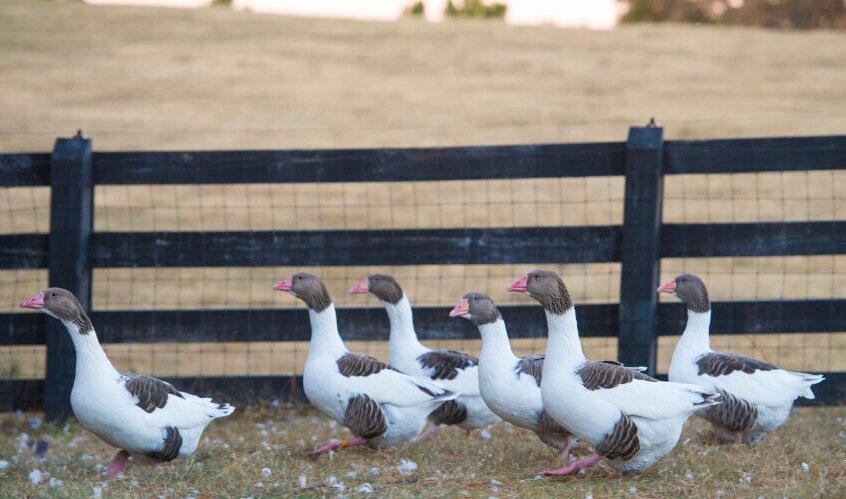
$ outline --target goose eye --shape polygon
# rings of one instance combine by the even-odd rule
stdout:
[[[50,296],[55,297],[56,295],[56,293],[54,292],[50,294],[52,295]]]

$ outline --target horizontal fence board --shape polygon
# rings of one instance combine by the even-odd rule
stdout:
[[[833,299],[831,300],[781,300],[716,302],[712,304],[712,315],[711,334],[801,333],[841,332],[846,330],[846,299]],[[683,332],[687,318],[687,311],[685,305],[679,303],[660,303],[658,310],[658,334],[668,336],[679,335]]]
[[[0,237],[0,269],[21,269],[46,268],[48,264],[49,242],[49,234],[2,234]]]
[[[305,309],[206,309],[199,310],[95,311],[91,315],[100,339],[106,343],[301,341],[309,341],[310,327]],[[834,300],[786,300],[713,303],[712,334],[803,333],[841,332],[846,324],[846,299]],[[478,331],[467,321],[447,317],[450,306],[438,307],[416,307],[413,312],[419,338],[427,340],[478,339]],[[384,309],[378,308],[340,308],[338,314],[342,335],[345,340],[388,340],[388,321]],[[0,345],[44,344],[47,317],[42,314],[23,312],[0,314],[0,324],[8,333],[0,337]],[[618,304],[584,304],[577,306],[581,337],[614,337],[618,324]],[[545,317],[538,305],[500,306],[511,338],[544,338],[546,334]],[[660,303],[658,309],[658,330],[661,336],[681,335],[686,322],[686,309],[679,303]]]
[[[661,257],[730,257],[846,254],[846,222],[838,221],[827,222],[775,222],[753,223],[697,224],[662,224],[661,235]]]
[[[95,184],[195,184],[230,183],[354,182],[423,181],[446,180],[568,177],[623,175],[624,143],[593,143],[585,144],[523,145],[443,148],[403,148],[328,150],[151,152],[95,152],[93,159]]]
[[[12,154],[0,154],[0,186],[5,187],[45,186],[50,184],[50,161],[51,157],[49,153],[14,153]]]
[[[553,227],[533,228],[401,230],[222,232],[102,232],[93,234],[94,267],[184,267],[227,266],[310,266],[379,265],[389,262],[393,265],[443,264],[564,263],[606,262],[619,260],[620,226],[597,226],[593,227]]]
[[[162,377],[180,390],[204,396],[211,396],[218,400],[237,404],[274,401],[307,403],[302,384],[302,376],[204,376],[200,377]],[[38,410],[43,404],[44,379],[2,379],[0,383],[0,394],[7,395],[0,398],[0,412],[8,412],[16,410]],[[796,401],[797,406],[823,406],[846,404],[846,372],[824,373],[826,380],[813,387],[816,398],[812,400],[801,398]],[[666,381],[666,374],[656,376]]]
[[[765,172],[846,169],[846,136],[822,136],[820,137],[791,137],[717,140],[671,141],[664,143],[664,174],[699,174]]]

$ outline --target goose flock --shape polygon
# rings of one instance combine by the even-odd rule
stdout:
[[[333,440],[309,452],[314,455],[361,445],[376,449],[433,438],[443,425],[455,425],[470,433],[502,420],[531,431],[566,458],[577,439],[594,449],[588,457],[542,473],[551,476],[573,475],[600,461],[624,473],[642,471],[670,452],[677,444],[685,421],[693,414],[708,421],[719,438],[740,444],[754,444],[785,422],[797,397],[814,398],[811,386],[824,380],[824,376],[783,370],[766,362],[730,353],[714,352],[708,343],[711,309],[706,287],[700,278],[684,273],[656,290],[674,295],[687,306],[688,322],[673,354],[667,382],[644,375],[644,368],[587,359],[581,347],[575,306],[563,279],[551,270],[535,270],[515,280],[506,290],[530,297],[542,305],[548,329],[547,352],[519,357],[512,352],[504,319],[490,296],[476,292],[465,293],[448,315],[472,321],[483,340],[479,358],[462,352],[428,348],[419,341],[414,326],[410,301],[394,277],[373,273],[349,289],[352,294],[370,294],[383,303],[390,322],[389,363],[349,351],[342,340],[332,299],[320,277],[301,271],[274,285],[275,290],[286,292],[306,303],[312,334],[303,375],[304,392],[315,407],[351,432],[354,438]],[[100,345],[92,323],[72,292],[50,287],[21,303],[21,307],[34,309],[62,321],[76,349],[76,373],[70,399],[74,415],[84,427],[118,450],[107,469],[109,475],[124,473],[129,457],[152,464],[189,456],[196,450],[202,432],[213,420],[233,414],[234,406],[183,392],[163,380],[134,373],[120,374],[111,364]]]

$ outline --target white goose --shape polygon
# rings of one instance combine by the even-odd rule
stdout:
[[[710,348],[709,335],[711,308],[706,287],[700,278],[691,274],[682,274],[658,288],[658,291],[674,295],[686,305],[688,318],[685,329],[675,348],[669,370],[669,380],[696,384],[721,392],[722,405],[701,410],[697,414],[712,423],[713,432],[720,438],[738,443],[754,444],[761,440],[766,432],[775,430],[786,421],[795,400],[799,397],[814,399],[811,386],[824,380],[822,375],[788,371],[758,360],[730,353],[715,352]]]
[[[352,440],[334,440],[312,451],[312,455],[350,446],[366,445],[372,448],[380,448],[411,440],[423,430],[432,411],[458,395],[423,378],[409,376],[374,358],[351,353],[346,348],[338,331],[335,307],[323,282],[313,274],[297,273],[275,285],[274,289],[287,292],[307,303],[311,327],[311,338],[303,375],[304,391],[311,403],[334,420],[346,427],[357,437]]]
[[[515,356],[511,348],[505,324],[499,311],[490,297],[481,293],[466,293],[450,313],[450,317],[460,317],[470,320],[477,326],[482,339],[482,347],[479,359],[479,385],[482,398],[494,413],[509,423],[533,431],[542,442],[560,451],[563,458],[569,455],[573,435],[548,415],[543,405],[540,386],[544,359],[544,355]]]
[[[488,426],[501,420],[487,405],[480,395],[478,359],[465,353],[452,350],[436,350],[427,348],[419,342],[414,326],[410,301],[394,278],[384,274],[374,274],[363,279],[351,289],[351,293],[370,293],[382,302],[388,315],[390,324],[389,349],[389,359],[392,366],[409,375],[426,377],[447,389],[460,394],[456,400],[442,405],[431,416],[433,424],[419,439],[427,438],[437,432],[441,425],[456,425],[468,431]]]
[[[130,456],[147,463],[153,464],[190,456],[196,450],[200,437],[206,426],[216,419],[232,414],[235,409],[230,405],[178,391],[170,384],[152,377],[133,373],[121,374],[112,366],[100,344],[91,322],[76,297],[68,291],[60,288],[49,288],[21,303],[21,307],[38,310],[61,321],[72,339],[76,353],[76,371],[71,396],[71,407],[81,425],[109,444],[120,449],[110,462],[107,472],[113,476],[124,472]]]
[[[609,464],[620,471],[631,472],[643,470],[671,451],[677,442],[686,419],[698,409],[718,403],[718,395],[698,386],[660,381],[619,365],[590,361],[585,358],[580,344],[575,309],[565,284],[555,272],[547,270],[535,270],[514,282],[508,290],[524,293],[540,302],[545,310],[549,332],[541,389],[544,406],[551,417],[594,447],[595,453],[587,458],[556,470],[544,471],[544,475],[564,475],[576,473],[605,457]]]

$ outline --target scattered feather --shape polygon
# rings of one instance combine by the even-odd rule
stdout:
[[[44,479],[45,475],[38,469],[33,469],[28,475],[28,479],[33,485],[37,485]]]
[[[370,483],[365,483],[361,485],[356,489],[358,493],[365,494],[369,494],[373,493],[373,487]]]
[[[50,487],[58,487],[62,485],[63,481],[57,478],[53,477],[51,477],[48,483]]]
[[[682,443],[684,445],[688,445],[690,443],[691,439],[689,437],[685,439]]]
[[[492,439],[492,435],[489,430],[487,428],[480,430],[479,435],[480,439],[485,440],[490,440]]]
[[[96,486],[92,486],[92,495],[93,499],[101,499],[103,494],[103,490],[101,486],[95,485]]]
[[[636,487],[630,487],[629,489],[629,493],[634,494],[638,494],[639,491],[638,490]]]
[[[300,488],[305,488],[307,485],[307,477],[304,475],[299,475],[298,480],[298,484]]]
[[[27,422],[30,427],[31,428],[36,430],[40,428],[42,425],[42,418],[35,416],[37,417],[30,417]]]
[[[801,464],[801,468],[804,473],[808,473],[809,471],[809,466],[807,463],[803,462]]]
[[[356,478],[357,474],[355,471],[350,471],[346,473],[345,476],[349,478]]]
[[[328,486],[333,487],[339,490],[339,491],[343,491],[345,490],[345,486],[343,482],[339,482],[335,476],[330,476],[327,480],[326,482]]]
[[[259,488],[263,488],[264,486],[265,485],[261,482],[256,482],[255,487]]]
[[[272,471],[269,468],[265,467],[266,468],[262,468],[261,472],[264,477],[269,477],[272,475]]]
[[[689,479],[693,479],[694,478],[694,474],[690,471],[687,471],[685,474],[685,478]]]
[[[80,435],[75,437],[68,443],[66,447],[69,448],[75,448],[82,442],[87,439],[87,435]]]
[[[401,459],[400,465],[397,468],[400,472],[401,475],[407,475],[412,473],[417,470],[418,466],[416,462],[409,460],[405,459]]]
[[[369,469],[369,473],[373,475],[376,475],[380,474],[381,470],[381,469],[377,467],[373,467]]]
[[[0,471],[5,470],[7,469],[9,465],[8,461],[4,460],[0,460]]]

